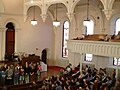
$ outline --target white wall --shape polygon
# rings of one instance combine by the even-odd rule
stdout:
[[[69,57],[64,59],[62,57],[62,38],[63,22],[68,19],[66,14],[67,12],[66,10],[60,11],[59,10],[58,17],[61,22],[61,26],[55,29],[53,28],[52,24],[52,20],[50,16],[47,17],[46,22],[42,22],[41,15],[40,17],[41,12],[39,8],[37,8],[37,10],[36,19],[38,20],[38,24],[37,26],[33,26],[30,24],[30,20],[33,19],[33,15],[32,17],[33,12],[32,9],[29,10],[27,20],[26,18],[26,22],[24,22],[23,9],[23,0],[2,0],[3,2],[5,12],[2,15],[1,13],[0,24],[1,28],[2,27],[4,28],[0,29],[0,44],[0,57],[3,58],[3,51],[5,47],[4,44],[6,42],[3,42],[5,35],[1,30],[6,30],[5,26],[7,21],[15,21],[19,26],[19,30],[17,30],[16,43],[16,51],[19,52],[34,53],[38,55],[40,55],[42,50],[45,48],[48,48],[50,52],[49,53],[49,59],[48,61],[49,65],[61,65],[65,66],[69,62],[73,64],[73,67],[77,66],[80,60],[80,55],[77,53],[73,53],[69,52]],[[110,21],[111,23],[113,19],[112,18],[109,22],[106,18],[102,11],[101,11],[97,8],[91,5],[90,8],[90,17],[95,23],[94,33],[110,33],[111,27]],[[74,38],[75,37],[81,36],[83,32],[83,21],[86,17],[86,8],[84,5],[78,8],[77,13],[75,13],[73,18],[70,24],[70,39]],[[94,64],[95,64],[96,68],[98,68],[112,65],[112,61],[111,59],[110,61],[108,57],[94,56],[92,62],[89,63]],[[119,12],[119,6],[117,5],[116,7],[114,4],[114,13],[113,11],[112,17]],[[36,49],[36,48],[38,48],[37,52]],[[99,19],[97,18],[98,16],[99,18]],[[115,9],[116,8],[118,8],[118,9]],[[114,27],[113,25],[112,28]]]
[[[49,15],[48,16],[46,20],[46,22],[43,22],[40,16],[40,9],[38,8],[36,8],[36,18],[38,22],[39,23],[35,26],[32,26],[30,23],[30,22],[33,18],[32,13],[33,15],[33,12],[31,8],[29,11],[28,16],[26,20],[26,22],[24,22],[23,11],[23,0],[12,0],[16,2],[11,3],[9,3],[13,1],[9,1],[5,0],[3,1],[5,5],[5,12],[6,13],[2,14],[2,19],[0,19],[1,24],[0,26],[3,26],[4,33],[0,30],[0,38],[1,36],[3,40],[4,39],[5,35],[5,30],[6,30],[5,26],[7,23],[8,22],[12,22],[15,24],[15,26],[16,32],[15,30],[16,37],[15,42],[17,46],[16,45],[16,50],[14,51],[19,52],[24,52],[28,54],[32,54],[35,53],[37,55],[41,55],[42,50],[45,48],[50,49],[48,50],[52,53],[50,53],[50,58],[53,59],[54,47],[54,33],[52,25],[52,21]],[[4,47],[4,51],[5,50],[5,46],[1,46],[0,45],[0,49],[2,52],[2,47]],[[16,25],[16,23],[19,25],[19,30],[17,30]],[[0,57],[3,59],[4,57],[4,53],[2,56],[0,53]],[[17,4],[16,6],[16,3],[19,3],[19,5]],[[4,37],[2,35],[4,34]],[[6,41],[2,42],[5,43],[5,42]],[[35,49],[38,48],[38,50]],[[16,21],[14,22],[12,21]]]

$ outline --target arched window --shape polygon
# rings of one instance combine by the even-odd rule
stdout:
[[[93,33],[94,27],[94,23],[91,19],[90,21],[84,21],[83,24],[85,28],[85,34],[88,35],[92,35]]]
[[[69,22],[67,21],[65,21],[63,25],[63,33],[62,46],[62,57],[65,57],[63,58],[68,57],[68,52],[67,41],[69,38]]]
[[[118,18],[115,23],[115,33],[113,34],[117,35],[120,30],[120,18]]]
[[[84,33],[87,35],[92,35],[93,33],[94,27],[94,23],[91,19],[90,21],[84,21],[83,24],[85,28]],[[90,61],[88,62],[92,61],[92,59],[93,55],[91,54],[86,53],[84,60],[86,61]]]
[[[117,35],[120,30],[120,18],[118,18],[115,23],[115,30],[114,34]],[[113,59],[113,65],[117,65],[117,58],[115,56]],[[118,59],[118,64],[120,67],[120,59]]]

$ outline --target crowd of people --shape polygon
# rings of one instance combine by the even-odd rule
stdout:
[[[99,68],[101,69],[99,70],[98,70],[87,65],[82,69],[84,70],[80,71],[79,70],[80,65],[78,65],[75,69],[75,70],[72,69],[72,65],[70,64],[64,69],[60,70],[60,74],[56,76],[52,76],[47,78],[44,80],[44,84],[42,88],[49,88],[49,90],[120,90],[120,82],[119,78],[116,82],[116,74],[114,70],[112,74],[110,75],[112,76],[107,75],[106,73],[106,69]]]
[[[11,65],[5,64],[1,65],[0,68],[0,84],[3,85],[16,85],[20,84],[27,83],[35,81],[40,80],[40,75],[42,68],[40,62],[34,63],[31,62],[31,63],[26,62],[25,65],[15,64],[16,65],[10,64]]]
[[[79,65],[73,69],[72,66],[72,64],[68,64],[65,69],[61,69],[59,75],[55,76],[48,76],[44,81],[43,79],[43,84],[42,88],[46,89],[47,87],[50,90],[120,90],[120,79],[116,80],[116,74],[115,69],[111,75],[107,75],[106,73],[106,69],[102,69],[101,67],[98,71],[96,68],[91,68],[91,67],[87,65],[81,69],[83,70],[81,72],[80,69],[80,65]],[[3,85],[15,85],[32,82],[39,81],[40,79],[40,75],[42,68],[40,64],[40,62],[34,63],[27,63],[26,61],[25,65],[16,64],[14,65],[9,65],[5,64],[0,66],[0,84]]]

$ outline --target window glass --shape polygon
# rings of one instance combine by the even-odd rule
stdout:
[[[113,58],[114,60],[113,65],[117,65],[117,58]],[[120,59],[118,59],[118,64],[120,67]]]
[[[120,30],[120,18],[116,20],[116,24],[115,35],[117,35]]]
[[[65,21],[63,25],[63,37],[62,50],[62,57],[68,57],[68,52],[67,41],[69,38],[69,22],[67,21]]]

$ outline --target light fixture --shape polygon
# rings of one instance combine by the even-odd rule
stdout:
[[[89,0],[88,0],[87,5],[87,17],[84,21],[84,23],[89,23],[90,22],[89,15]]]
[[[61,24],[60,23],[57,19],[57,3],[56,5],[56,11],[55,12],[56,16],[54,21],[53,22],[53,26],[57,27]]]
[[[33,3],[33,0],[29,1],[32,3]]]
[[[31,20],[31,24],[35,26],[36,24],[37,26],[37,20],[35,18],[35,5],[34,8],[34,13],[33,20]]]

